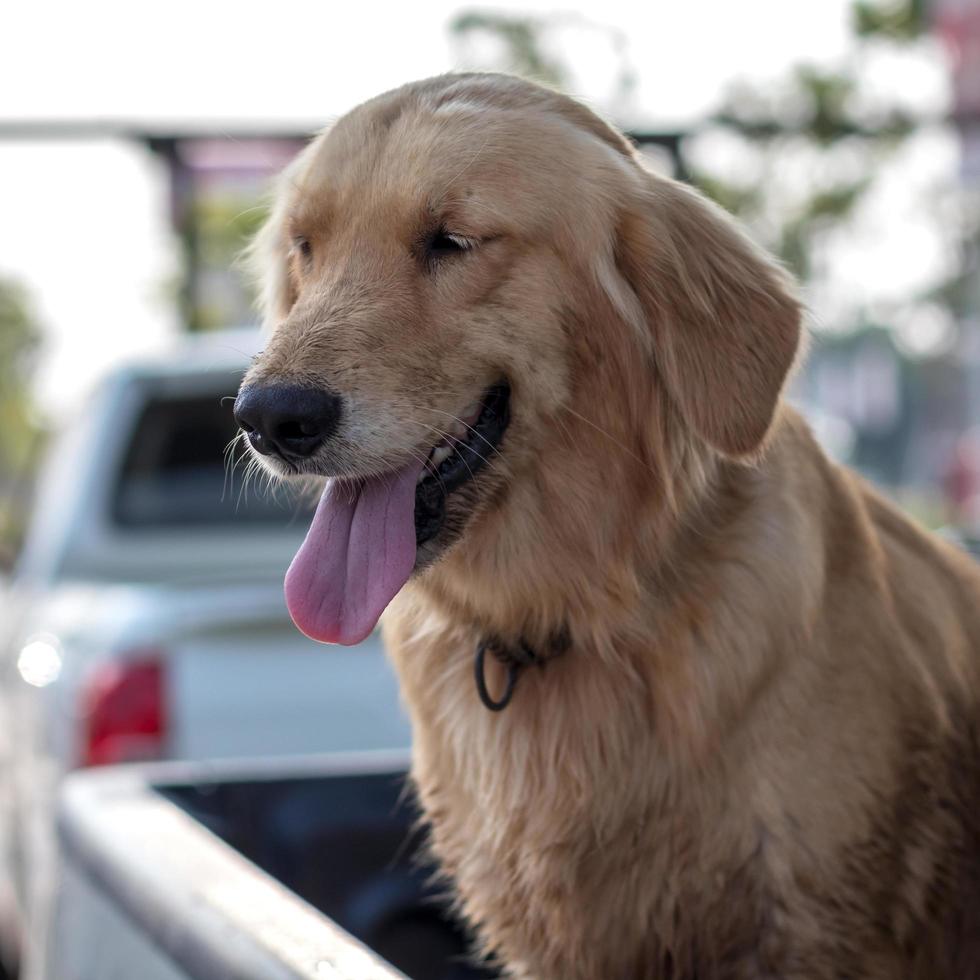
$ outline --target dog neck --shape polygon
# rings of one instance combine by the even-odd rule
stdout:
[[[627,433],[594,430],[589,420],[559,419],[549,437],[573,443],[580,452],[557,459],[534,460],[509,488],[505,501],[498,511],[482,515],[444,558],[413,580],[414,592],[456,624],[465,624],[479,637],[547,652],[556,636],[569,636],[581,644],[600,628],[612,636],[631,627],[638,611],[673,587],[680,552],[689,550],[689,536],[711,535],[735,518],[733,510],[750,496],[739,487],[754,480],[752,473],[737,464],[726,464],[672,432],[653,439],[631,439]],[[580,461],[588,457],[604,459],[602,468],[590,472]],[[605,453],[590,452],[589,442],[598,444]]]
[[[544,853],[578,855],[582,861],[642,826],[659,826],[692,841],[726,816],[704,802],[726,798],[705,788],[725,779],[718,769],[735,756],[754,704],[776,686],[812,624],[823,587],[823,556],[794,546],[795,541],[817,539],[804,522],[825,519],[798,502],[806,487],[826,478],[827,466],[805,431],[791,416],[757,467],[720,466],[697,507],[687,509],[657,561],[648,547],[635,549],[622,593],[608,588],[603,575],[622,575],[622,568],[588,567],[591,589],[610,592],[606,598],[573,595],[559,608],[568,614],[569,648],[543,666],[525,669],[507,711],[494,713],[482,707],[474,684],[473,657],[484,626],[500,609],[481,605],[478,593],[464,601],[437,577],[412,582],[386,619],[387,638],[413,724],[413,775],[423,807],[433,821],[434,843],[445,870],[473,896],[508,861],[541,868]],[[495,694],[505,689],[505,668],[495,660],[487,664],[487,683]],[[509,595],[528,623],[542,625],[561,610],[528,610]]]
[[[791,547],[803,530],[793,524],[801,519],[786,492],[775,496],[771,488],[805,478],[786,472],[781,443],[801,438],[801,426],[791,412],[774,436],[768,454],[755,466],[693,458],[684,484],[665,488],[649,479],[645,493],[635,493],[624,508],[622,497],[635,489],[613,473],[585,509],[595,511],[588,519],[548,497],[549,482],[539,495],[508,501],[522,512],[520,533],[500,542],[493,537],[503,533],[497,519],[487,520],[472,536],[410,586],[397,608],[411,611],[412,630],[435,637],[435,658],[450,655],[461,664],[460,684],[476,706],[472,661],[479,643],[489,636],[546,650],[556,634],[568,636],[568,652],[543,668],[524,671],[506,723],[521,726],[522,707],[544,696],[557,711],[549,690],[568,692],[570,684],[581,685],[585,696],[603,671],[613,685],[626,676],[638,676],[653,702],[647,717],[705,748],[739,718],[745,698],[777,670],[779,657],[796,641],[783,633],[787,610],[797,605],[801,622],[820,589],[821,569]],[[604,515],[602,501],[609,485],[616,487],[618,522]],[[501,691],[507,682],[504,668],[490,664],[487,673],[492,690]],[[752,641],[740,634],[738,623],[752,622]],[[431,662],[426,669],[444,676],[445,662]],[[581,525],[596,521],[595,534]],[[510,520],[509,509],[498,521]]]

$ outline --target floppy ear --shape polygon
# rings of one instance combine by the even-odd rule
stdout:
[[[639,300],[645,330],[649,332],[653,354],[671,398],[690,427],[715,448],[728,456],[747,456],[760,449],[774,417],[782,388],[800,343],[801,308],[788,275],[744,235],[726,213],[686,186],[644,172],[639,201],[622,217],[617,245],[617,265]]]

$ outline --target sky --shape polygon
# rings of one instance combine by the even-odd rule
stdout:
[[[0,123],[18,120],[126,120],[145,124],[293,122],[312,127],[330,120],[368,97],[412,79],[463,66],[450,42],[448,26],[458,4],[202,0],[149,4],[103,0],[81,3],[34,0],[6,5],[0,53]],[[142,149],[112,140],[77,143],[0,141],[0,275],[13,275],[28,286],[45,332],[45,353],[36,384],[43,409],[53,416],[68,409],[105,366],[122,356],[159,343],[179,327],[166,292],[176,273],[164,174],[158,162]],[[565,55],[575,67],[574,92],[601,110],[607,105],[615,70],[610,47],[596,41],[596,31],[575,28],[575,19],[615,27],[622,38],[639,83],[623,123],[669,128],[688,125],[715,107],[727,84],[738,78],[771,79],[801,60],[824,62],[844,57],[848,47],[847,0],[684,0],[607,0],[564,4],[494,2],[491,9],[540,13],[560,11],[573,15],[562,41]],[[947,145],[929,155],[944,167],[956,165]]]

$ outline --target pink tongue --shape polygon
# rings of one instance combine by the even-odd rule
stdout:
[[[291,617],[301,631],[315,640],[351,645],[362,641],[374,628],[381,614],[412,573],[416,555],[414,508],[416,481],[423,464],[414,462],[399,471],[367,480],[355,486],[329,481],[320,500],[307,535],[285,575],[285,598]]]

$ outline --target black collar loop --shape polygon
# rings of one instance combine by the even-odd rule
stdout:
[[[483,638],[477,646],[474,667],[475,681],[478,695],[482,704],[490,711],[498,712],[507,707],[513,696],[521,671],[528,666],[542,666],[552,657],[539,655],[522,639],[515,645],[506,644],[498,638]],[[506,680],[503,694],[497,699],[493,698],[487,687],[485,671],[485,659],[488,651],[506,668]],[[564,634],[553,643],[552,655],[563,652],[568,645],[567,638]]]

